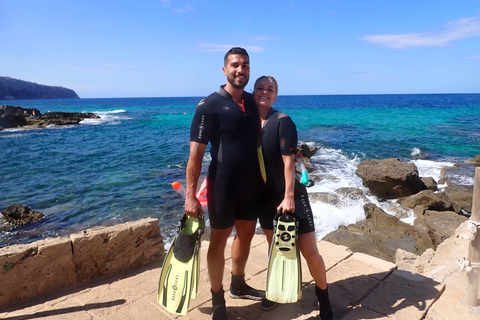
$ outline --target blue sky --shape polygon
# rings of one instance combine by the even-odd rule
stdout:
[[[0,0],[0,75],[45,84],[71,88],[82,98],[206,96],[226,81],[222,71],[224,53],[232,46],[243,46],[249,51],[251,64],[251,79],[246,89],[251,92],[255,78],[263,75],[272,75],[279,81],[279,95],[330,94],[450,93],[480,93],[480,2],[476,0],[449,1],[445,0],[309,0],[220,1],[206,0],[194,1],[184,0],[112,1],[90,0]]]

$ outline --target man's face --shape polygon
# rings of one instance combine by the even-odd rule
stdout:
[[[250,68],[249,62],[249,58],[245,55],[241,54],[233,54],[228,56],[228,60],[226,64],[223,68],[223,72],[227,78],[227,82],[232,86],[237,89],[243,89],[247,84],[249,80]]]

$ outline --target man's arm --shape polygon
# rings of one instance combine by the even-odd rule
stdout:
[[[185,213],[190,216],[195,217],[203,215],[203,210],[200,203],[196,197],[196,192],[199,178],[201,171],[203,157],[207,146],[208,145],[200,143],[191,141],[190,144],[190,152],[186,170],[186,186]]]

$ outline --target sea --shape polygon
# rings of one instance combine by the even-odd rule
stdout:
[[[44,218],[32,224],[11,229],[0,223],[0,247],[28,243],[49,237],[66,236],[90,228],[108,226],[149,217],[157,218],[166,243],[170,243],[178,228],[179,221],[184,212],[182,196],[170,186],[175,180],[185,185],[185,173],[189,150],[189,127],[197,104],[202,97],[123,98],[50,100],[1,100],[0,104],[34,108],[41,111],[90,112],[98,114],[100,119],[87,119],[74,126],[55,126],[37,129],[9,129],[0,131],[0,210],[15,204],[25,205],[44,214]],[[431,177],[440,182],[442,168],[462,164],[480,154],[480,94],[396,94],[392,95],[341,95],[279,96],[274,108],[288,113],[297,125],[299,144],[320,148],[311,159],[315,169],[309,176],[318,176],[314,185],[307,189],[309,193],[321,192],[334,193],[337,189],[347,187],[361,188],[369,200],[389,213],[395,214],[395,201],[378,199],[370,195],[355,172],[360,161],[395,157],[416,164],[421,177]],[[364,219],[363,200],[349,200],[340,205],[312,202],[312,208],[315,219],[317,240],[338,228]],[[471,189],[474,179],[473,165],[453,173],[456,183]],[[210,157],[207,153],[203,162],[202,176],[206,175]],[[412,213],[407,213],[403,220],[411,224],[414,218]]]

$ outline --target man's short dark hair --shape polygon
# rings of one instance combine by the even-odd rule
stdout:
[[[224,61],[224,66],[226,66],[228,61],[228,56],[230,55],[237,54],[246,55],[249,59],[249,56],[247,52],[244,48],[238,47],[233,47],[225,54]]]

